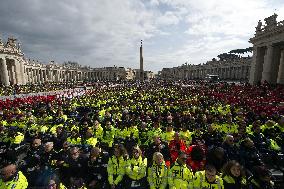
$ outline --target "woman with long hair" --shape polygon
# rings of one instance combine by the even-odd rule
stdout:
[[[118,145],[115,145],[114,148],[114,154],[111,158],[110,156],[107,167],[108,176],[108,180],[111,187],[111,189],[122,189],[123,187],[122,181],[125,173],[125,169],[126,161],[128,158],[127,152],[122,144]]]
[[[228,162],[224,165],[224,166],[222,170],[222,176],[224,184],[225,189],[246,189],[247,187],[247,183],[245,175],[245,172],[242,166],[237,161],[233,160]]]

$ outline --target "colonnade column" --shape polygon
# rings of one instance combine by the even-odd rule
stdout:
[[[35,83],[38,84],[39,82],[39,72],[36,68],[35,70]]]
[[[68,72],[64,71],[63,70],[62,75],[64,82],[68,81],[67,80],[67,73]]]
[[[38,72],[38,83],[42,83],[42,70],[39,69]]]
[[[277,83],[280,84],[284,84],[284,50],[282,50],[281,53],[280,63],[278,72]]]
[[[8,72],[7,67],[6,60],[4,57],[1,62],[1,69],[3,74],[2,75],[2,83],[6,86],[10,85]]]
[[[246,71],[245,66],[242,66],[241,77],[243,79],[245,79],[245,75]]]
[[[34,74],[34,83],[36,84],[38,81],[38,76],[37,78],[38,74],[38,72],[35,68],[34,72],[33,76]]]
[[[43,84],[45,81],[45,70],[41,70],[41,80]]]
[[[32,77],[33,83],[36,83],[36,70],[34,69],[32,69]]]
[[[55,75],[54,73],[55,77],[54,75],[55,79],[51,81],[60,82],[61,82],[60,77],[60,71],[59,70],[55,70]],[[53,70],[52,73],[53,75]]]
[[[35,82],[34,75],[34,71],[31,67],[31,83],[34,83]]]
[[[45,82],[48,82],[48,70],[45,70],[45,72],[44,76]]]
[[[64,82],[64,78],[63,71],[60,71],[60,82]]]
[[[254,47],[253,50],[253,59],[251,65],[249,80],[250,85],[251,84],[255,84],[261,80],[263,67],[264,57],[265,49],[262,47]]]
[[[64,83],[65,79],[64,71],[60,71],[60,79],[62,83],[63,81]]]
[[[24,66],[22,62],[18,62],[19,66],[20,64],[21,77],[22,83],[20,84],[26,84],[26,80]]]
[[[78,79],[76,80],[81,81],[81,73],[79,72],[77,72],[77,77]]]
[[[26,71],[26,78],[27,76],[26,80],[29,84],[30,81],[29,76],[29,72],[27,68]]]
[[[15,73],[16,81],[18,84],[22,84],[22,76],[21,72],[22,74],[20,64],[18,61],[14,60],[9,60],[13,62],[12,66],[13,64],[15,67]]]
[[[32,80],[33,77],[32,76],[32,69],[28,68],[27,73],[28,71],[28,77],[29,83],[30,83],[34,82]]]
[[[30,75],[30,83],[33,83],[33,76],[34,78],[33,73],[32,67],[29,71]]]
[[[16,74],[15,65],[12,64],[10,68],[11,68],[11,73],[10,77],[12,78],[10,78],[12,82],[11,83],[11,84],[15,84],[18,83],[18,82],[16,78]]]
[[[271,79],[272,66],[273,62],[273,47],[272,45],[268,45],[267,48],[264,58],[263,70],[262,75],[261,81],[263,82],[266,81],[270,83]]]
[[[41,78],[41,83],[44,83],[45,82],[44,77],[44,70],[41,70],[41,75],[40,80]]]
[[[55,77],[57,78],[56,82],[62,82],[62,75],[60,70],[57,70],[55,74],[54,73],[53,71],[51,72],[52,76],[52,78]],[[53,81],[53,80],[52,79],[52,81]]]
[[[50,80],[51,82],[51,71],[50,70],[46,70],[46,75],[48,83]]]
[[[222,68],[221,80],[222,79],[224,79],[225,78],[226,68]]]

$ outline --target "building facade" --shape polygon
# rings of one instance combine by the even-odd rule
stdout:
[[[284,20],[280,22],[277,22],[277,15],[275,14],[265,19],[265,25],[263,25],[261,21],[259,21],[256,30],[254,37],[249,40],[253,45],[253,57],[251,69],[249,83],[254,84],[265,81],[272,84],[284,84]]]
[[[62,64],[58,64],[53,61],[47,64],[44,64],[37,61],[26,59],[23,54],[21,50],[20,44],[15,43],[17,40],[13,38],[9,38],[5,45],[0,37],[0,83],[7,86],[17,84],[25,84],[29,83],[38,84],[46,82],[69,82],[92,81],[112,81],[129,79],[133,79],[133,70],[115,66],[113,67],[95,68],[91,68],[86,66],[82,66],[76,63],[70,62]]]
[[[163,68],[161,72],[159,73],[159,77],[164,80],[185,80],[204,79],[208,74],[211,75],[218,75],[220,79],[225,80],[230,80],[235,81],[233,80],[244,81],[248,81],[250,71],[250,67],[252,59],[253,58],[247,57],[241,57],[238,59],[222,61],[213,60],[208,62],[204,64],[194,65],[183,64],[182,66],[171,68]]]

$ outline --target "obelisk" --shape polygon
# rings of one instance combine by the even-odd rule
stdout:
[[[144,79],[144,75],[143,64],[143,48],[142,44],[143,46],[142,41],[141,39],[140,53],[140,76],[139,76],[141,81],[145,80]]]

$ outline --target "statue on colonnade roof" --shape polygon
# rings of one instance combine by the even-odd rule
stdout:
[[[274,13],[273,15],[268,17],[264,19],[266,23],[267,28],[268,27],[272,26],[276,26],[277,24],[277,17],[278,15]]]

